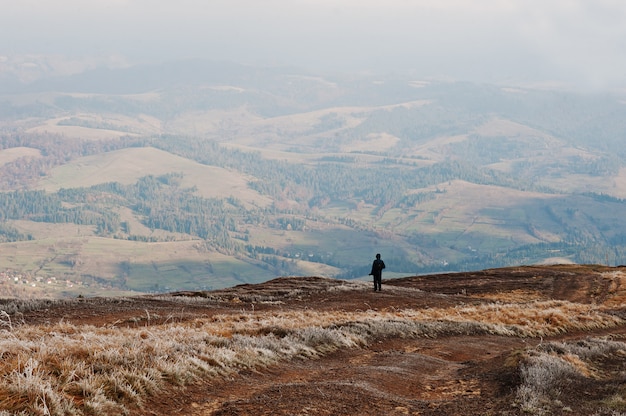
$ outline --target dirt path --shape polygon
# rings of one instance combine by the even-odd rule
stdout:
[[[519,376],[518,360],[522,351],[549,340],[483,335],[432,338],[396,338],[375,340],[367,347],[341,350],[318,359],[282,362],[258,372],[245,370],[226,378],[206,380],[148,398],[141,409],[136,409],[130,414],[142,416],[189,415],[198,416],[243,415],[306,415],[524,415],[521,409],[513,407]],[[382,292],[374,293],[368,285],[339,290],[343,282],[321,278],[283,278],[257,285],[243,285],[233,288],[205,293],[180,293],[174,295],[207,297],[210,301],[185,304],[159,297],[143,297],[123,300],[88,299],[76,304],[32,310],[21,317],[27,324],[42,324],[59,321],[100,326],[134,326],[157,325],[174,320],[178,322],[217,314],[264,313],[293,310],[348,311],[444,308],[530,295],[545,299],[559,299],[588,304],[608,301],[616,314],[626,315],[622,305],[620,278],[606,279],[604,272],[616,273],[616,268],[560,266],[505,269],[472,273],[414,277],[384,282]],[[626,339],[626,326],[613,329],[564,334],[550,340],[579,340],[599,336]],[[618,391],[623,380],[623,375],[612,384],[600,383],[586,385],[589,390]],[[609,364],[616,374],[626,374],[626,364],[620,359]],[[562,400],[583,405],[586,398],[575,392]],[[593,415],[585,410],[579,413],[569,410],[561,414],[576,415]],[[281,299],[264,303],[262,299]]]
[[[518,352],[548,340],[510,338],[497,336],[454,336],[437,339],[396,339],[379,341],[367,348],[340,351],[317,360],[306,360],[283,363],[257,373],[245,372],[225,380],[191,386],[174,397],[164,397],[151,403],[143,416],[187,415],[200,416],[225,416],[334,415],[338,416],[359,415],[452,415],[525,414],[512,408],[518,382],[516,359]],[[592,333],[567,334],[552,340],[577,339],[610,334],[626,336],[626,327],[615,330]]]
[[[428,415],[458,414],[473,409],[482,411],[509,406],[504,398],[510,395],[512,391],[503,390],[503,378],[509,376],[504,365],[511,351],[528,346],[523,340],[494,336],[481,337],[450,337],[443,339],[386,340],[377,342],[368,348],[341,351],[317,360],[296,361],[282,364],[258,373],[243,373],[228,380],[191,386],[182,393],[184,400],[177,399],[179,408],[173,410],[170,405],[171,398],[162,398],[159,403],[153,402],[145,415],[183,414],[196,416],[241,415],[403,415],[411,414]]]

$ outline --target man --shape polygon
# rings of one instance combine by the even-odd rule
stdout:
[[[374,291],[381,291],[382,277],[382,270],[386,267],[383,261],[380,254],[376,254],[376,258],[373,262],[371,271],[369,275],[373,275],[374,285]]]

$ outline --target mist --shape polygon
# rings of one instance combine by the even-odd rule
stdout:
[[[0,19],[0,54],[5,62],[13,56],[34,55],[56,55],[72,59],[97,58],[99,63],[131,64],[189,58],[224,60],[253,65],[293,66],[326,71],[408,72],[420,77],[435,77],[484,82],[531,83],[548,83],[584,89],[608,89],[626,87],[626,3],[614,0],[559,0],[547,2],[538,0],[418,1],[390,0],[384,3],[375,1],[245,0],[183,0],[175,2],[163,0],[119,0],[103,2],[92,0],[59,0],[54,2],[32,0],[3,4]]]

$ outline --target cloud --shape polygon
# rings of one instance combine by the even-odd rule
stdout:
[[[523,14],[517,22],[517,26],[525,42],[543,60],[550,63],[556,72],[585,84],[590,87],[601,87],[607,85],[624,83],[624,69],[626,69],[626,2],[607,0],[590,1],[580,0],[554,2],[529,1],[529,7],[523,9]]]
[[[491,80],[548,78],[600,87],[626,83],[626,3],[621,0],[421,0],[246,0],[55,0],[23,0],[7,4],[0,15],[0,50],[10,53],[44,53],[87,54],[120,53],[137,60],[199,57],[257,63],[310,66],[316,68],[396,70],[411,70],[424,75],[447,75],[459,78]]]

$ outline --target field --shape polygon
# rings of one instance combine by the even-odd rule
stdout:
[[[224,197],[233,196],[246,202],[252,202],[262,206],[268,202],[262,196],[247,187],[247,178],[239,173],[221,168],[203,165],[154,148],[139,148],[110,152],[104,155],[90,156],[81,158],[52,170],[49,177],[39,183],[36,188],[52,192],[57,191],[61,188],[74,188],[87,187],[107,182],[118,182],[124,184],[130,184],[149,173],[156,176],[171,173],[180,173],[185,177],[180,186],[189,187],[196,187],[199,194],[205,197]]]
[[[615,416],[626,414],[624,379],[626,348],[626,269],[592,265],[512,267],[471,272],[384,279],[382,292],[373,292],[369,282],[312,277],[284,277],[253,285],[246,284],[218,290],[171,292],[163,295],[53,300],[5,300],[0,303],[1,324],[0,415],[87,415],[106,414],[159,415],[458,415],[564,415]]]

